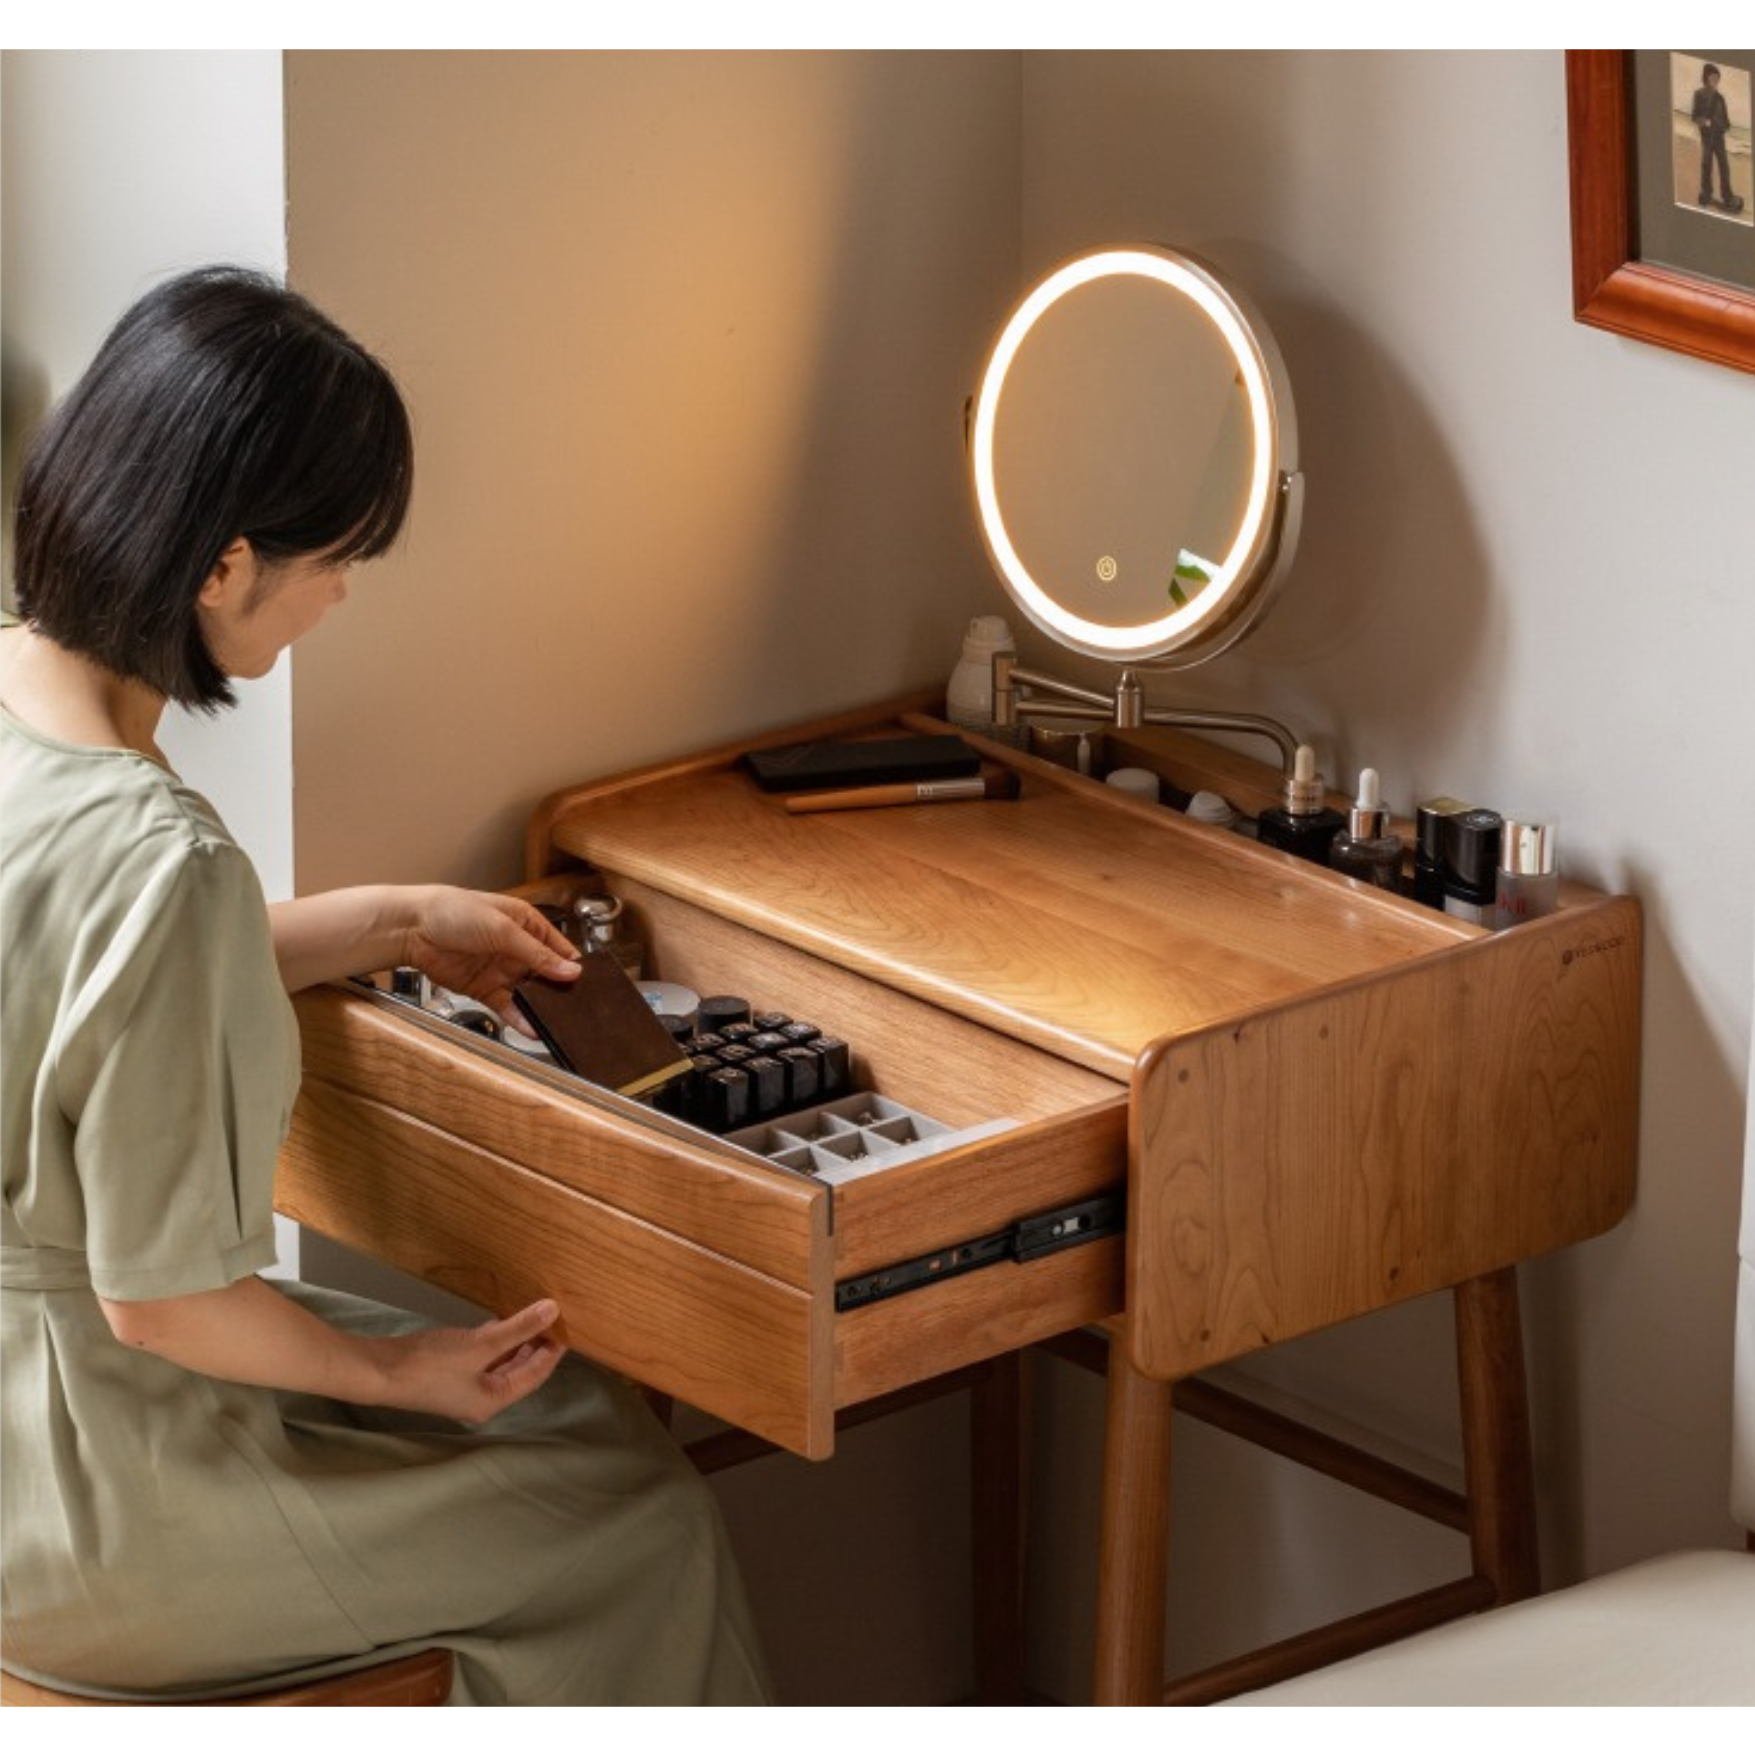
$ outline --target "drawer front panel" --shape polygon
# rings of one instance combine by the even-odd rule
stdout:
[[[835,1193],[834,1275],[837,1283],[934,1250],[951,1247],[1043,1213],[1125,1187],[1127,1114],[1125,1097],[1118,1097],[1051,1122],[1038,1122],[1003,1132],[983,1141],[844,1183]]]
[[[290,1218],[499,1313],[543,1295],[561,1304],[560,1333],[570,1346],[618,1371],[808,1456],[828,1455],[832,1444],[831,1303],[390,1108],[312,1078],[301,1095],[277,1180],[277,1204]]]
[[[551,1088],[517,1067],[507,1067],[415,1023],[395,1009],[335,987],[299,996],[298,1005],[306,1075],[384,1104],[669,1232],[692,1238],[759,1271],[807,1291],[814,1290],[813,1240],[824,1226],[825,1189],[754,1160],[743,1161],[710,1145],[671,1137],[642,1115],[626,1119],[585,1096]]]
[[[1026,1264],[1005,1262],[837,1317],[835,1326],[836,1394],[838,1405],[849,1406],[921,1380],[1114,1316],[1123,1308],[1125,1240],[1111,1236]]]

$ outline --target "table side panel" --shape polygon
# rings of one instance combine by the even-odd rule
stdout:
[[[1632,1202],[1637,1135],[1641,921],[1634,901],[1616,897],[1581,906],[1226,1026],[1163,1040],[1143,1058],[1134,1093],[1127,1299],[1133,1363],[1149,1376],[1173,1378],[1381,1306],[1459,1282],[1604,1232]]]

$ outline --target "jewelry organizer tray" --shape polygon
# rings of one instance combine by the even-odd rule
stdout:
[[[732,1143],[786,1168],[800,1170],[833,1187],[882,1169],[1006,1131],[1018,1123],[1003,1118],[958,1130],[875,1093],[857,1092],[847,1097],[724,1136]]]

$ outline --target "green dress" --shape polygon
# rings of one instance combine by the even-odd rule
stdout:
[[[263,898],[254,870],[202,798],[141,755],[62,744],[0,716],[0,1147],[3,1151],[0,1516],[1,1658],[18,1675],[92,1694],[188,1697],[333,1673],[437,1643],[457,1652],[456,1704],[760,1702],[767,1686],[736,1572],[712,1498],[632,1386],[571,1356],[543,1390],[480,1427],[212,1380],[115,1340],[97,1301],[159,1298],[219,1288],[272,1263],[272,1174],[299,1080],[297,1024],[278,977]],[[382,1333],[419,1325],[405,1313],[285,1281],[280,1288],[338,1324]]]

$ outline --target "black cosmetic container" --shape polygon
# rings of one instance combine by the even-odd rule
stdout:
[[[750,1082],[752,1117],[757,1122],[765,1121],[783,1113],[787,1106],[788,1077],[786,1067],[771,1054],[758,1054],[741,1063],[741,1068]]]
[[[748,1025],[752,1008],[747,998],[733,995],[714,995],[702,999],[697,1010],[697,1026],[700,1031],[724,1033],[728,1025]]]
[[[1499,812],[1483,807],[1472,807],[1445,818],[1443,828],[1444,861],[1443,890],[1443,912],[1475,923],[1492,926],[1494,917],[1496,875],[1503,820]]]
[[[802,1050],[816,1055],[819,1065],[820,1093],[822,1100],[830,1100],[847,1092],[851,1084],[851,1057],[848,1043],[837,1037],[820,1034]]]
[[[1445,849],[1445,825],[1451,819],[1475,807],[1446,795],[1423,801],[1416,809],[1416,835],[1412,894],[1415,899],[1433,908],[1442,910],[1444,903]]]
[[[739,1067],[721,1066],[705,1075],[701,1089],[701,1106],[698,1119],[700,1125],[715,1133],[727,1133],[748,1125],[752,1120],[751,1082],[747,1074]]]
[[[808,1047],[789,1046],[780,1050],[772,1057],[785,1066],[787,1081],[787,1107],[793,1109],[805,1108],[819,1101],[822,1088],[821,1057]]]

